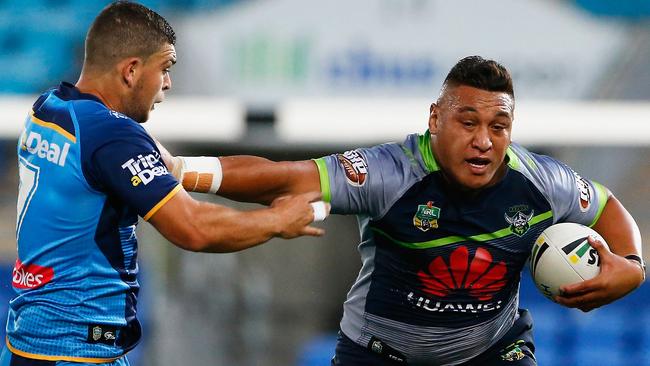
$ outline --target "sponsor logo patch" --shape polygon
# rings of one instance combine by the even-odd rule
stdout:
[[[440,214],[441,209],[433,205],[434,201],[430,201],[424,205],[419,205],[415,214],[413,218],[413,225],[417,228],[424,232],[428,231],[432,228],[438,228],[438,221]]]
[[[576,186],[578,190],[579,194],[579,204],[581,212],[586,212],[590,208],[593,196],[591,187],[587,180],[583,178],[575,172],[573,172],[575,178]]]
[[[367,348],[373,352],[391,360],[395,363],[400,364],[405,364],[407,360],[403,354],[386,344],[382,341],[373,336],[370,340],[368,344]]]
[[[488,301],[492,299],[494,294],[503,288],[507,282],[506,274],[508,270],[504,261],[494,263],[492,256],[488,250],[483,248],[478,248],[471,259],[467,246],[460,246],[450,254],[448,264],[442,256],[438,256],[431,261],[426,270],[419,270],[418,276],[423,286],[422,291],[440,297],[444,297],[456,293],[465,293],[481,301]]]
[[[367,179],[368,167],[366,160],[360,152],[356,150],[351,150],[337,155],[337,158],[344,170],[349,184],[356,187],[360,187],[364,185]]]
[[[524,213],[530,209],[527,205],[516,205],[508,208],[504,214],[504,217],[507,223],[510,224],[510,228],[511,232],[520,237],[524,235],[530,228],[529,223],[534,215],[534,210],[531,210],[529,214]]]
[[[53,268],[41,266],[35,264],[25,265],[19,260],[16,260],[15,266],[13,270],[12,279],[12,283],[13,287],[21,289],[33,289],[38,288],[46,284],[52,280],[54,276]]]
[[[525,340],[517,340],[517,341],[509,345],[500,351],[501,355],[500,356],[502,360],[507,361],[517,361],[522,360],[525,356],[521,348],[525,344]]]
[[[116,118],[127,119],[129,118],[125,115],[119,112],[112,110],[111,111],[110,109],[109,114]]]
[[[117,331],[117,327],[108,325],[94,324],[88,325],[88,334],[87,341],[90,343],[100,343],[110,345],[115,345]]]
[[[97,340],[101,339],[102,333],[102,328],[98,326],[94,326],[92,330],[92,339],[95,341],[99,341]]]
[[[161,158],[158,152],[154,151],[150,154],[144,155],[140,154],[136,158],[132,158],[123,163],[120,167],[124,170],[128,170],[132,177],[130,178],[131,183],[134,187],[142,184],[146,185],[152,181],[155,177],[170,174],[164,164],[159,163]]]

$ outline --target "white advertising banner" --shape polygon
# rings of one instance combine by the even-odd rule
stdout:
[[[439,0],[339,0],[317,1],[292,0],[247,1],[222,11],[179,20],[174,23],[178,36],[179,61],[174,71],[175,89],[180,92],[241,98],[249,105],[271,106],[290,97],[346,97],[435,98],[442,81],[453,64],[462,57],[476,54],[502,62],[515,77],[515,92],[518,98],[584,98],[590,95],[608,66],[614,62],[624,43],[624,29],[619,25],[594,18],[565,2],[542,0],[447,1]]]

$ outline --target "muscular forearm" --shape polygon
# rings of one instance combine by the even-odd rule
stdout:
[[[234,252],[246,249],[263,243],[276,236],[280,236],[280,229],[273,209],[245,211],[246,212],[234,210],[224,206],[218,206],[203,202],[197,202],[198,210],[195,214],[194,229],[197,234],[186,249],[203,252]],[[183,239],[179,238],[177,243],[182,245]]]
[[[274,203],[272,207],[257,210],[241,211],[224,206],[194,200],[182,189],[155,214],[151,217],[150,222],[163,236],[176,245],[187,250],[201,252],[232,252],[241,250],[264,243],[273,237],[291,238],[301,235],[322,235],[322,230],[308,225],[313,221],[313,211],[309,203],[319,198],[319,194],[315,192],[296,196],[291,199],[280,200]]]
[[[623,257],[630,255],[634,255],[642,257],[642,241],[639,229],[633,218],[620,202],[611,194],[598,221],[593,227],[605,240],[613,253]],[[641,284],[645,277],[643,270],[638,262],[631,261],[635,270],[636,275],[635,281],[638,280],[637,286]]]
[[[560,290],[564,293],[554,299],[558,302],[569,307],[575,307],[585,311],[589,311],[619,299],[635,289],[644,281],[644,273],[639,263],[624,257],[631,254],[641,256],[641,238],[638,227],[631,216],[614,196],[610,196],[599,219],[593,227],[605,240],[607,246],[599,240],[590,238],[590,244],[597,250],[600,257],[601,269],[600,274],[594,278],[574,284],[563,286]]]
[[[633,218],[618,200],[614,196],[610,196],[598,221],[593,227],[605,240],[613,253],[622,256],[633,254],[641,256],[642,241],[639,229]]]
[[[252,156],[229,156],[220,158],[223,174],[223,179],[218,194],[233,200],[268,204],[278,197],[290,194],[297,194],[312,191],[320,191],[320,183],[317,169],[314,161],[274,162],[263,158]]]

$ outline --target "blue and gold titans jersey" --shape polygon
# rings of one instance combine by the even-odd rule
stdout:
[[[63,83],[58,88],[50,90],[39,97],[26,120],[17,148],[20,177],[16,230],[18,256],[13,273],[13,284],[16,294],[10,302],[7,329],[7,344],[12,352],[28,358],[85,362],[107,362],[121,356],[136,345],[142,333],[136,315],[138,288],[137,241],[135,231],[139,216],[148,219],[181,188],[165,167],[154,141],[140,125],[123,114],[110,110],[95,96],[82,93],[71,84]]]

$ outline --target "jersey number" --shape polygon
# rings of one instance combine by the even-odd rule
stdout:
[[[17,239],[19,235],[21,226],[32,198],[38,186],[39,171],[39,167],[30,163],[25,159],[19,156],[19,191],[17,205],[17,212],[16,233]]]

